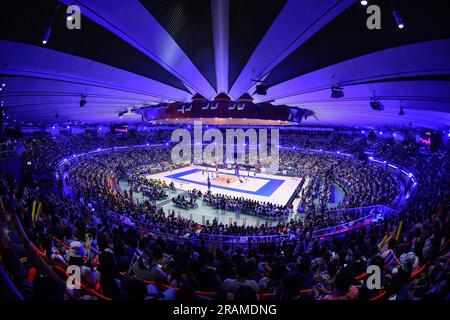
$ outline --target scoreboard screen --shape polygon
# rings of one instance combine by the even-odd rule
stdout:
[[[418,142],[428,150],[437,150],[440,148],[441,144],[442,136],[440,132],[432,130],[426,130],[420,134],[418,138]]]
[[[117,135],[127,135],[129,133],[129,129],[128,126],[124,125],[113,125],[112,124],[111,129],[112,134]]]

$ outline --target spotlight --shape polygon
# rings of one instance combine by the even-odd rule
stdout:
[[[87,97],[86,95],[82,95],[79,103],[80,107],[84,107],[86,105],[87,101],[86,99]]]
[[[375,91],[373,91],[373,96],[371,98],[370,105],[373,110],[375,110],[379,111],[384,110],[384,105],[376,98]]]
[[[373,110],[381,111],[384,110],[384,106],[381,102],[377,100],[374,100],[370,102],[370,105]]]
[[[360,1],[361,5],[366,6],[368,3],[368,1],[366,0],[362,0]]]
[[[394,17],[396,21],[397,25],[399,29],[403,29],[405,26],[405,24],[399,13],[396,9],[394,9],[393,14]]]
[[[46,30],[42,42],[44,45],[48,42],[51,32],[51,27],[49,26]]]
[[[71,14],[68,14],[67,17],[67,21],[71,21],[73,18]]]
[[[344,95],[343,88],[340,87],[336,85],[333,85],[331,89],[331,98],[336,98],[336,99],[344,97]]]
[[[400,107],[399,116],[403,116],[405,113],[403,107],[402,106]]]
[[[4,83],[2,83],[2,87],[5,87],[6,84]]]

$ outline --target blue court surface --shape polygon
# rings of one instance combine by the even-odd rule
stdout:
[[[292,177],[262,173],[257,173],[255,177],[253,172],[241,171],[239,179],[233,169],[221,169],[217,172],[213,169],[198,165],[189,165],[174,170],[145,175],[147,179],[155,179],[165,181],[167,184],[174,183],[175,188],[186,191],[196,189],[204,193],[208,191],[208,177],[209,175],[211,186],[210,191],[216,193],[234,197],[242,197],[253,200],[263,202],[270,202],[276,204],[285,205],[292,196],[296,189],[302,181],[302,177]]]
[[[231,191],[259,196],[270,197],[286,180],[265,177],[251,176],[250,180],[257,179],[263,180],[264,184],[256,190],[248,190],[245,188],[240,188],[237,186],[231,187],[215,184],[213,180],[211,180],[211,187]],[[176,180],[204,186],[207,186],[207,182],[203,182],[187,177],[187,176],[203,171],[203,169],[196,168],[185,171],[180,172],[166,176],[167,178],[176,179]],[[235,176],[237,175],[227,172],[219,171],[219,174],[225,174],[228,176]],[[241,175],[244,177],[246,175]]]

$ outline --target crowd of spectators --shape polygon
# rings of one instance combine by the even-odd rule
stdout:
[[[353,157],[341,156],[335,154],[331,154],[311,152],[303,152],[292,150],[280,151],[280,166],[290,174],[302,177],[306,176],[311,178],[310,185],[302,196],[301,201],[301,208],[305,211],[323,212],[331,197],[331,186],[335,183],[339,184],[346,193],[344,200],[339,204],[339,208],[363,207],[378,204],[391,205],[398,195],[400,191],[399,184],[397,177],[386,172],[385,168],[368,165],[366,161],[358,160]],[[314,199],[318,199],[317,203]]]
[[[287,207],[282,205],[278,205],[268,202],[262,202],[241,197],[229,196],[221,194],[216,194],[209,192],[203,196],[203,201],[219,210],[228,210],[236,213],[236,216],[239,217],[241,213],[249,215],[277,220],[287,219],[291,210]]]
[[[333,209],[359,207],[377,204],[390,204],[399,192],[399,185],[394,176],[387,174],[384,170],[355,159],[322,153],[299,152],[294,150],[281,150],[280,157],[281,171],[311,178],[309,185],[299,194],[301,198],[299,208],[301,212],[305,212],[312,216],[319,213],[323,215],[332,196],[332,186],[338,183],[346,193],[344,199]],[[154,181],[147,179],[144,175],[176,168],[170,161],[169,149],[164,147],[137,149],[103,154],[82,160],[73,166],[70,173],[71,179],[68,183],[72,185],[80,197],[84,190],[89,190],[91,196],[97,192],[108,198],[111,192],[119,191],[117,195],[120,205],[115,204],[111,210],[121,208],[121,214],[131,214],[136,208],[126,207],[131,204],[140,206],[142,212],[155,200],[160,200],[167,197],[165,190],[169,187],[161,181]],[[251,200],[207,194],[204,200],[219,209],[232,211],[239,215],[246,214],[275,219],[287,218],[289,214],[289,208],[268,203],[261,203]],[[108,134],[101,136],[107,138],[99,145],[112,147],[115,139],[120,140],[119,146],[124,143],[125,137],[116,137]],[[152,142],[164,144],[168,136],[167,131],[158,136],[155,132],[151,133]],[[141,203],[134,203],[132,193],[141,191],[145,194],[148,200]],[[131,135],[130,144],[134,142],[144,142],[144,138],[150,136],[139,133]],[[124,178],[131,187],[128,192],[118,186],[118,178]],[[80,145],[81,138],[75,137],[74,143],[80,151],[88,148]],[[324,219],[333,225],[345,220],[341,218]],[[47,142],[44,138],[43,143],[60,144],[58,140],[53,139]],[[330,140],[343,141],[342,137],[334,138],[333,135]],[[88,139],[89,143],[101,139],[102,138]],[[178,199],[180,205],[185,202]],[[50,149],[59,149],[52,146]],[[25,157],[29,159],[28,152]],[[46,149],[41,146],[41,150]]]
[[[104,148],[121,147],[133,145],[139,145],[148,143],[155,144],[165,143],[170,140],[170,133],[167,131],[153,131],[149,130],[144,132],[130,131],[129,135],[116,135],[109,132],[92,132],[88,131],[83,134],[67,134],[62,133],[57,136],[51,136],[47,135],[28,138],[23,141],[25,151],[24,158],[24,164],[32,168],[33,172],[38,174],[53,170],[58,162],[64,158],[75,154],[94,150],[100,148]]]
[[[172,198],[172,201],[176,206],[187,209],[193,208],[197,208],[198,207],[197,200],[198,197],[201,197],[201,192],[194,189],[195,190],[191,190],[186,194],[180,194],[175,197]]]
[[[168,170],[171,164],[164,162],[166,148],[150,148],[132,152],[119,152],[78,160],[77,165],[70,168],[66,181],[55,188],[25,172],[20,184],[7,174],[0,174],[1,222],[0,265],[25,299],[131,299],[135,300],[150,299],[187,301],[218,299],[245,301],[261,299],[286,300],[365,300],[377,298],[409,300],[449,299],[450,254],[449,249],[450,158],[448,152],[441,151],[425,154],[418,152],[398,161],[399,165],[413,160],[410,168],[417,178],[418,187],[398,213],[373,222],[365,228],[347,232],[338,237],[318,238],[312,236],[314,229],[324,226],[325,215],[309,215],[302,221],[289,221],[273,225],[250,226],[224,225],[216,221],[203,225],[162,210],[149,201],[135,203],[130,196],[117,191],[117,172],[111,168],[126,167],[142,160],[141,166],[151,162],[159,165],[154,170]],[[236,235],[244,237],[255,235],[290,235],[283,242],[251,243],[239,246],[205,241],[208,234]],[[56,274],[57,266],[64,269],[69,265],[81,266],[83,286],[82,290],[66,288],[63,275]],[[382,273],[381,289],[369,290],[364,281],[364,274],[368,265],[378,265]],[[350,188],[359,186],[356,178],[358,164],[350,174],[338,171],[342,160],[326,159],[337,165],[330,171]],[[381,192],[381,199],[392,199],[384,185],[372,182],[379,179],[369,175],[377,173],[377,169],[364,173],[373,191]],[[143,233],[132,225],[116,219],[107,210],[114,211],[142,224],[155,232]],[[377,154],[388,160],[390,155],[400,153],[406,147],[401,144],[395,147],[378,146]],[[34,150],[25,154],[40,163],[43,157]],[[330,173],[327,168],[320,168],[321,181]],[[34,201],[43,207],[35,210]],[[362,198],[355,198],[354,202],[360,204]],[[71,189],[65,193],[66,183]],[[164,233],[175,237],[162,237]],[[320,167],[325,163],[317,160]]]

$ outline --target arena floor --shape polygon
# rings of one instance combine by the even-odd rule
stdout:
[[[189,166],[174,170],[145,176],[148,178],[164,180],[167,183],[173,182],[176,188],[185,191],[196,189],[206,193],[208,186],[207,177],[210,176],[211,187],[211,191],[215,193],[259,201],[285,205],[289,200],[298,186],[301,182],[301,177],[292,177],[280,176],[258,173],[254,177],[254,172],[240,171],[240,178],[235,174],[234,170],[220,169],[217,173],[214,169],[207,172],[206,167],[194,165]]]

